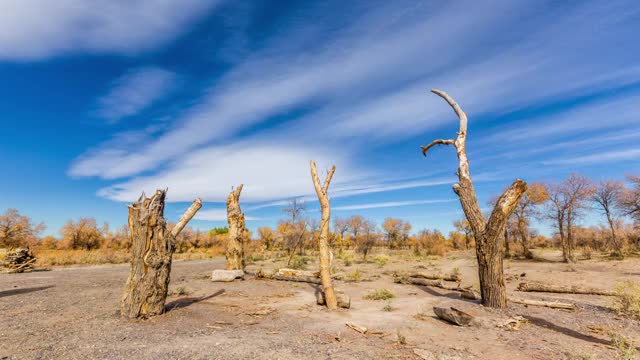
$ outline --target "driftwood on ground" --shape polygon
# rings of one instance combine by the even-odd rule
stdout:
[[[562,309],[573,310],[576,308],[575,304],[568,303],[552,302],[536,300],[532,300],[516,298],[509,298],[508,301],[515,303],[526,305],[537,306],[541,306],[545,307]]]
[[[212,275],[212,282],[230,282],[236,279],[244,279],[244,270],[224,270],[216,269],[218,270],[213,270]]]
[[[614,291],[592,288],[583,288],[576,286],[562,286],[550,284],[546,284],[541,282],[521,282],[518,287],[517,291],[528,292],[541,292],[554,293],[577,294],[593,295],[616,296],[616,294]]]
[[[286,281],[299,282],[303,282],[317,284],[321,284],[321,280],[317,277],[303,276],[291,276],[281,275],[277,273],[272,274],[268,274],[262,271],[259,271],[254,275],[258,278],[275,280]]]
[[[469,314],[457,309],[453,307],[448,308],[442,307],[434,307],[433,310],[437,317],[441,319],[456,325],[461,326],[465,326],[470,325],[474,318],[473,316]]]
[[[35,255],[28,249],[19,248],[14,250],[7,253],[4,261],[3,266],[7,268],[9,273],[16,273],[29,272],[33,267],[35,265],[36,259]]]
[[[354,330],[362,334],[365,334],[368,330],[366,327],[355,324],[351,322],[347,322],[345,325]]]
[[[280,275],[289,276],[296,276],[315,277],[320,277],[320,272],[318,271],[302,270],[286,268],[280,268],[282,269],[278,269],[277,273]]]
[[[418,272],[414,272],[409,275],[410,277],[437,280],[451,281],[460,283],[463,280],[461,275],[453,273],[452,274],[434,273]]]

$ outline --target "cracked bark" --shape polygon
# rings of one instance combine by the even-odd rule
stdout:
[[[469,170],[469,163],[466,152],[467,116],[457,103],[444,91],[433,89],[432,92],[445,100],[452,108],[460,120],[460,126],[456,139],[439,139],[422,148],[422,153],[426,156],[427,151],[436,145],[451,145],[455,147],[458,159],[458,183],[453,185],[453,190],[458,196],[465,215],[473,231],[476,243],[476,255],[479,267],[480,288],[483,305],[498,308],[505,308],[507,304],[506,290],[503,271],[503,258],[504,248],[501,239],[505,231],[507,219],[513,212],[518,201],[525,191],[527,187],[524,181],[517,179],[505,191],[497,201],[488,221],[484,218],[479,205]]]
[[[315,162],[310,160],[311,174],[314,185],[321,207],[321,214],[320,235],[318,240],[319,244],[320,260],[320,276],[326,304],[327,308],[333,310],[338,308],[338,301],[333,287],[331,275],[330,250],[328,242],[329,238],[330,214],[330,206],[328,192],[328,188],[333,175],[335,171],[335,165],[330,169],[322,186],[318,176]]]
[[[165,302],[168,290],[173,252],[175,248],[175,239],[186,225],[200,208],[202,204],[200,199],[195,200],[170,232],[167,228],[163,215],[166,190],[158,190],[151,198],[146,198],[144,192],[138,201],[129,206],[128,222],[132,244],[132,255],[130,271],[121,304],[121,315],[130,318],[146,318],[165,313]]]
[[[244,270],[244,248],[245,224],[245,217],[240,208],[239,199],[243,186],[241,183],[237,188],[230,192],[226,203],[228,219],[228,241],[227,241],[225,254],[227,263],[225,268],[228,270]]]

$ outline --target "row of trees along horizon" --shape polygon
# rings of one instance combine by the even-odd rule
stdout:
[[[629,175],[626,183],[615,180],[602,180],[597,183],[582,175],[571,174],[564,181],[552,183],[537,182],[531,183],[508,221],[504,236],[506,257],[514,255],[532,258],[531,248],[546,247],[562,247],[565,262],[576,261],[575,249],[580,247],[588,258],[591,251],[609,252],[612,256],[622,258],[624,254],[640,250],[640,177]],[[391,217],[386,218],[382,225],[358,215],[347,217],[335,217],[329,240],[333,248],[339,251],[353,249],[366,258],[374,247],[385,247],[392,249],[412,249],[416,254],[443,255],[449,250],[474,249],[475,243],[472,231],[466,219],[454,221],[454,230],[446,236],[436,229],[415,230],[409,222]],[[45,224],[34,224],[31,219],[20,214],[18,210],[8,208],[0,218],[0,247],[15,248],[92,250],[97,249],[129,250],[131,242],[127,225],[113,231],[107,223],[99,227],[94,217],[68,221],[60,230],[60,238],[49,236],[39,237],[45,228]],[[255,235],[247,231],[248,247],[254,251],[283,251],[287,255],[296,254],[303,255],[311,249],[315,249],[319,230],[319,220],[307,216],[305,203],[294,198],[283,211],[285,217],[274,227],[259,227]],[[225,226],[205,232],[188,227],[177,237],[176,252],[181,253],[208,248],[218,248],[222,254],[228,230]],[[556,230],[551,238],[540,235],[531,225],[533,219],[547,222]],[[589,211],[600,214],[600,223],[587,226],[581,223]],[[496,203],[497,196],[488,203]]]

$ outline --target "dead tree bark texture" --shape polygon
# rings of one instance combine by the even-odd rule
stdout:
[[[226,204],[227,208],[228,226],[229,230],[225,253],[227,262],[226,267],[227,270],[243,270],[245,265],[244,262],[244,249],[245,225],[245,217],[240,208],[239,199],[243,186],[241,183],[237,188],[230,192]]]
[[[333,310],[338,308],[338,304],[332,283],[331,272],[329,240],[330,212],[330,206],[328,193],[328,189],[333,175],[335,171],[335,165],[330,169],[326,177],[323,186],[318,176],[315,162],[310,160],[311,174],[314,185],[321,207],[321,218],[319,242],[320,262],[320,276],[324,293],[327,308]]]
[[[175,239],[186,225],[200,208],[202,204],[200,199],[195,200],[170,232],[167,228],[163,214],[166,190],[159,190],[149,199],[143,194],[138,201],[129,206],[128,222],[132,244],[132,255],[130,271],[121,304],[121,315],[130,318],[146,318],[164,313],[165,309],[165,302],[168,290],[173,252],[175,247]]]
[[[456,150],[459,163],[457,175],[460,181],[452,187],[458,196],[465,215],[473,231],[476,242],[476,254],[479,267],[479,275],[482,300],[482,304],[490,307],[503,308],[507,307],[507,301],[503,270],[503,256],[504,248],[501,239],[505,229],[507,220],[515,208],[519,199],[526,190],[526,183],[518,178],[499,198],[487,222],[484,217],[480,208],[469,171],[469,163],[466,152],[467,120],[467,115],[451,97],[443,91],[435,89],[431,91],[445,100],[453,109],[459,118],[460,126],[456,139],[438,139],[426,146],[422,146],[422,153],[426,156],[427,151],[437,145],[453,145]]]

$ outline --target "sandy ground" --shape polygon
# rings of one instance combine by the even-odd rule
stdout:
[[[352,309],[331,312],[315,304],[314,285],[249,278],[231,283],[214,283],[209,280],[211,270],[223,267],[224,259],[174,263],[166,314],[149,320],[126,320],[119,317],[118,310],[122,289],[128,273],[128,265],[111,265],[58,268],[45,272],[0,275],[0,359],[392,359],[616,359],[616,351],[611,347],[607,331],[614,331],[640,343],[640,323],[620,316],[609,310],[612,299],[601,296],[519,293],[514,290],[523,272],[525,279],[612,289],[617,281],[628,279],[638,280],[640,259],[617,261],[596,260],[584,261],[572,267],[558,262],[558,253],[546,252],[542,254],[549,261],[542,262],[506,261],[505,267],[510,295],[528,299],[557,300],[578,304],[576,312],[511,304],[508,310],[501,312],[486,309],[475,302],[460,299],[457,293],[438,289],[392,283],[392,272],[396,270],[448,271],[458,267],[468,284],[477,283],[476,267],[471,253],[455,252],[442,259],[420,259],[407,255],[394,257],[383,267],[370,263],[356,263],[346,267],[341,260],[336,260],[337,266],[347,274],[356,270],[374,281],[349,282],[337,281],[335,286],[352,297]],[[471,327],[457,327],[436,319],[432,311],[433,305],[458,307],[478,317],[479,323]],[[391,289],[396,296],[390,303],[393,311],[382,310],[387,302],[362,299],[367,292],[379,288]],[[516,314],[529,319],[516,331],[496,326]],[[283,267],[282,263],[268,260],[252,265],[248,269]],[[345,326],[348,321],[370,329],[365,336]],[[182,287],[188,294],[176,295]],[[406,343],[400,344],[398,338],[406,338]]]

